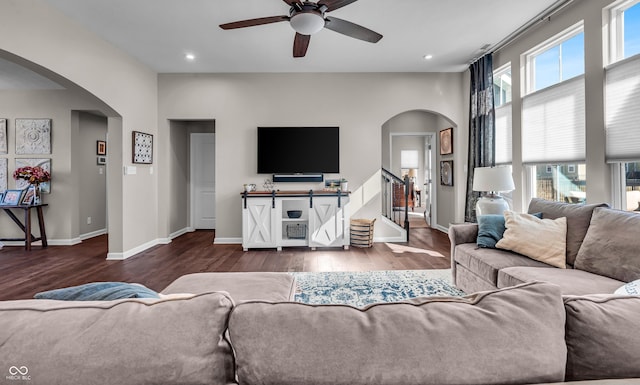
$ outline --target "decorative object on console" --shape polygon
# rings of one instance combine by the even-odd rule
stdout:
[[[21,205],[26,205],[37,204],[40,202],[39,189],[38,187],[34,185],[30,185],[26,190],[20,202]],[[38,194],[37,199],[36,201],[36,194]]]
[[[474,171],[473,190],[487,193],[479,198],[476,204],[476,216],[490,214],[501,214],[506,210],[510,210],[509,203],[498,193],[504,191],[511,191],[515,189],[513,179],[509,167],[499,166],[501,167],[476,167]]]
[[[288,210],[287,213],[288,218],[300,218],[302,215],[302,210]]]
[[[105,155],[107,154],[106,145],[106,141],[102,140],[98,140],[97,143],[96,155]]]
[[[7,190],[4,195],[2,202],[2,205],[18,205],[20,201],[22,196],[23,190]]]
[[[275,185],[272,180],[267,178],[268,179],[265,179],[263,183],[263,187],[265,190],[266,191],[271,191],[275,190]]]
[[[453,138],[452,133],[453,127],[440,131],[440,155],[449,155],[453,154]]]
[[[440,175],[441,185],[448,186],[453,186],[453,160],[449,160],[445,161],[440,161]]]
[[[132,131],[133,153],[133,163],[148,164],[153,164],[153,135],[136,131]]]
[[[51,119],[15,119],[16,141],[16,154],[51,154]]]
[[[256,190],[257,188],[255,184],[244,184],[243,187],[244,191],[249,192],[257,191]]]
[[[21,158],[19,159],[15,159],[16,170],[14,172],[13,177],[16,181],[16,189],[24,189],[31,184],[37,184],[41,193],[51,193],[51,159],[33,159]]]
[[[1,120],[0,118],[0,154],[7,154],[8,152],[7,137],[7,130],[6,119],[2,118]]]

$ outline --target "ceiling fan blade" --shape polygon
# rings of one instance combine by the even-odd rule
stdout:
[[[240,28],[249,27],[267,24],[285,21],[288,21],[290,18],[284,15],[282,16],[265,17],[261,18],[251,19],[240,21],[223,24],[220,25],[221,28],[226,30]]]
[[[326,21],[325,28],[354,38],[374,43],[378,42],[383,36],[371,30],[351,22],[334,17],[326,17]]]
[[[326,12],[329,12],[340,8],[350,4],[358,0],[321,0],[317,2],[320,6],[324,5],[328,8]]]
[[[297,0],[282,0],[290,6],[293,6],[294,4],[300,2]]]
[[[298,57],[305,57],[309,44],[311,36],[309,35],[303,35],[297,32],[294,40],[293,51],[293,56],[297,58]]]

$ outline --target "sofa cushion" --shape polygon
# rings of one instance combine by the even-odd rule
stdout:
[[[510,267],[501,270],[498,274],[498,287],[501,288],[513,286],[528,282],[541,281],[558,285],[564,295],[579,295],[612,293],[624,283],[607,277],[606,277],[575,269],[559,269],[551,267],[544,268],[536,267]]]
[[[226,291],[237,302],[249,300],[282,301],[289,301],[294,299],[295,293],[295,280],[292,274],[272,272],[241,272],[219,273],[195,273],[181,276],[160,292],[164,294],[185,293],[198,293],[218,291]]]
[[[640,355],[640,327],[638,323],[638,316],[640,312],[640,296],[595,295],[582,297],[571,297],[565,298],[566,322],[566,342],[568,350],[567,365],[567,380],[582,380],[610,378],[640,378],[640,366],[638,362]]]
[[[477,217],[478,225],[478,234],[476,242],[479,247],[495,248],[497,243],[503,236],[506,229],[505,224],[505,216],[501,214],[489,214],[485,215],[481,215]],[[532,215],[542,218],[542,213],[536,213]]]
[[[565,217],[567,218],[566,256],[567,255],[566,261],[568,265],[573,265],[590,223],[592,212],[597,207],[608,207],[606,203],[596,204],[572,204],[549,201],[538,198],[533,198],[529,204],[528,213],[532,213],[543,212],[543,218],[554,219]]]
[[[41,299],[86,301],[107,300],[111,300],[129,298],[160,298],[156,292],[140,284],[119,282],[94,282],[77,286],[62,288],[36,293],[34,299]]]
[[[637,280],[630,282],[618,288],[614,293],[615,294],[626,295],[640,295],[640,280]]]
[[[4,371],[13,366],[21,369],[21,373],[28,372],[29,381],[9,381],[34,385],[63,384],[67,385],[108,384],[128,385],[133,384],[229,384],[234,382],[233,358],[230,344],[223,338],[233,302],[226,293],[210,293],[177,300],[128,299],[111,301],[77,301],[25,300],[0,302],[0,367]]]
[[[554,285],[535,283],[493,292],[484,292],[464,298],[418,298],[402,303],[383,303],[360,309],[343,305],[309,305],[298,303],[245,302],[235,307],[229,318],[229,335],[234,348],[239,382],[246,385],[329,384],[371,385],[380,384],[489,384],[550,382],[563,380],[566,360],[566,347],[564,341],[564,310],[559,289]],[[488,366],[500,370],[487,370]]]
[[[639,213],[603,208],[597,208],[594,212],[588,232],[577,256],[575,264],[576,268],[622,281],[629,282],[640,278],[640,238],[637,231],[640,227],[640,217]]]
[[[517,252],[538,261],[560,268],[566,268],[566,218],[562,217],[554,220],[548,219],[541,219],[533,215],[524,213],[516,213],[509,211],[505,211],[505,225],[506,229],[502,239],[497,242],[496,247]]]
[[[480,277],[491,283],[493,285],[497,287],[498,271],[506,267],[517,266],[526,266],[549,267],[549,265],[509,251],[497,249],[479,248],[473,243],[459,245],[456,247],[455,262],[467,268]]]

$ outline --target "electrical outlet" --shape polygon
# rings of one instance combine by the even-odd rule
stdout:
[[[91,217],[87,217],[87,224],[91,224],[92,222],[92,218]]]

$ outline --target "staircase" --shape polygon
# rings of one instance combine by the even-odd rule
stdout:
[[[382,215],[393,222],[399,227],[404,229],[406,233],[406,240],[409,241],[409,219],[408,214],[410,185],[408,177],[400,178],[384,168],[381,169],[382,183]]]

